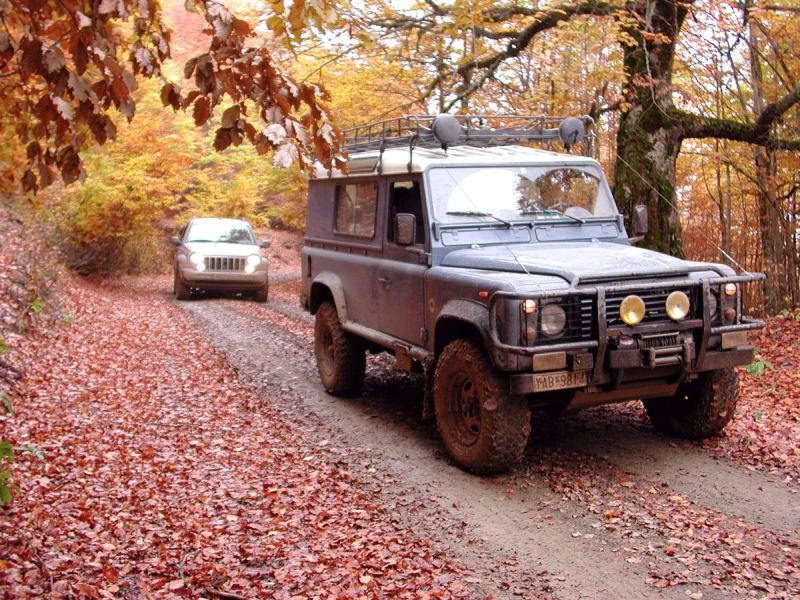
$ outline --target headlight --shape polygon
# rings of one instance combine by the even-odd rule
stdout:
[[[191,254],[190,258],[190,262],[192,262],[195,266],[199,266],[200,264],[204,264],[204,256],[201,254],[197,252]]]
[[[542,307],[540,314],[540,327],[543,334],[552,337],[559,335],[564,329],[566,325],[566,314],[563,308],[557,304],[549,304]]]
[[[629,295],[620,303],[620,316],[627,325],[632,326],[641,322],[645,314],[645,305],[643,300],[639,296],[633,295]]]
[[[250,265],[254,267],[259,265],[261,261],[261,257],[258,255],[252,254],[254,255],[249,255],[246,260],[247,265]]]
[[[710,318],[713,319],[716,315],[718,308],[718,303],[717,296],[713,290],[709,290],[707,297],[707,302],[709,313]]]
[[[688,297],[683,291],[673,291],[667,298],[665,306],[667,314],[672,320],[677,321],[684,319],[688,315],[690,307],[690,302]]]

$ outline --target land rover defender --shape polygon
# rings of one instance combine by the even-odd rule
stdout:
[[[476,473],[501,473],[520,459],[530,433],[530,408],[575,409],[610,402],[642,400],[653,425],[664,433],[701,439],[719,432],[733,416],[738,397],[736,366],[752,362],[746,332],[762,327],[764,322],[743,318],[741,284],[763,278],[761,274],[738,275],[726,265],[682,260],[633,245],[598,161],[585,156],[533,148],[526,144],[560,140],[569,148],[584,140],[586,118],[506,117],[438,115],[392,119],[347,131],[347,173],[319,168],[309,181],[307,232],[302,257],[302,305],[315,316],[315,353],[321,382],[331,395],[359,394],[365,371],[365,352],[390,352],[402,369],[425,372],[425,413],[434,415],[445,449],[459,466]],[[636,235],[646,231],[646,210],[642,205],[631,215]]]

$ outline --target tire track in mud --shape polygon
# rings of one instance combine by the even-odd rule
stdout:
[[[338,443],[353,447],[362,458],[353,465],[389,475],[390,486],[382,485],[388,504],[395,505],[403,520],[450,548],[458,564],[474,572],[486,593],[496,597],[540,597],[545,593],[564,598],[683,598],[700,592],[705,599],[752,591],[713,563],[699,564],[684,534],[686,523],[677,518],[675,524],[648,513],[646,503],[669,510],[672,504],[723,529],[728,538],[743,527],[749,537],[758,537],[762,527],[775,537],[769,550],[787,555],[772,557],[773,563],[798,562],[797,547],[790,541],[798,538],[800,499],[796,489],[772,477],[717,460],[696,446],[680,446],[656,434],[617,421],[593,423],[591,413],[570,419],[543,421],[544,435],[529,444],[524,464],[508,476],[489,478],[470,476],[449,463],[432,427],[416,420],[422,393],[419,379],[392,370],[390,358],[370,357],[364,393],[360,398],[344,400],[329,397],[320,386],[314,364],[311,319],[281,294],[275,294],[266,307],[243,302],[212,300],[180,304],[245,378],[257,384],[269,382],[292,394],[289,402],[299,402],[337,432]],[[409,494],[428,506],[426,511],[404,509]],[[603,490],[622,490],[621,499],[603,497]],[[585,464],[584,470],[571,471],[574,462]],[[777,593],[791,589],[791,579]],[[623,509],[633,516],[616,516]]]

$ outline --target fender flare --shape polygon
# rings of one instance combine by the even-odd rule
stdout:
[[[434,347],[437,357],[444,345],[439,343],[438,336],[440,325],[445,321],[460,321],[470,326],[478,332],[484,347],[491,357],[489,330],[488,308],[484,305],[474,301],[462,299],[454,299],[447,302],[437,316],[434,332]]]
[[[310,290],[310,296],[309,307],[311,314],[315,314],[321,303],[321,289],[327,289],[332,297],[337,311],[340,322],[345,322],[349,321],[345,297],[341,280],[337,274],[325,271],[320,273],[313,279]]]

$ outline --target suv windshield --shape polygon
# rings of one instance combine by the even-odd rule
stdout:
[[[429,177],[434,216],[440,222],[447,223],[488,221],[499,218],[508,221],[544,218],[570,218],[577,220],[594,217],[611,217],[615,215],[614,207],[597,169],[591,166],[504,166],[500,167],[460,167],[431,169]]]
[[[225,243],[256,244],[253,232],[247,223],[238,220],[218,219],[210,219],[208,220],[196,220],[192,222],[186,237],[186,242],[212,242]]]

